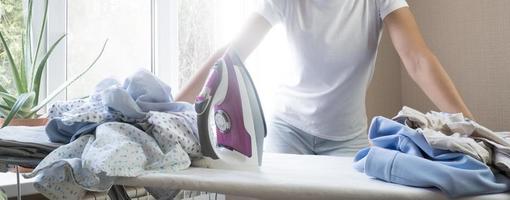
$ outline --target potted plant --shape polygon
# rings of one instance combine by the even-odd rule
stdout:
[[[43,72],[47,64],[48,59],[57,45],[65,38],[65,34],[61,36],[52,44],[51,44],[46,52],[41,52],[41,47],[43,39],[42,36],[46,29],[46,24],[48,8],[48,0],[45,0],[44,8],[43,21],[39,31],[38,39],[32,43],[32,18],[33,0],[28,0],[28,8],[26,17],[24,19],[24,28],[22,36],[21,55],[19,59],[15,59],[4,36],[3,30],[0,30],[0,41],[3,48],[9,64],[12,78],[16,88],[14,92],[10,92],[0,84],[0,124],[2,128],[8,125],[44,125],[47,119],[41,119],[37,112],[41,109],[61,92],[85,73],[90,70],[101,56],[105,48],[107,42],[106,40],[99,54],[88,67],[76,76],[69,79],[44,99],[40,101],[40,96],[41,80]],[[34,52],[33,43],[36,47]]]

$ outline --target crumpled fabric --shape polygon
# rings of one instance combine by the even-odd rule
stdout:
[[[452,114],[450,113],[432,111],[425,114],[406,106],[404,106],[402,110],[392,120],[398,121],[407,125],[412,128],[431,129],[442,132],[447,135],[454,133],[461,133],[461,134],[473,137],[485,138],[505,146],[510,146],[510,141],[506,140],[491,130],[477,123],[477,122],[464,117],[461,112]]]
[[[416,129],[423,134],[428,143],[434,148],[464,153],[484,163],[493,165],[498,169],[506,173],[510,173],[510,143],[510,137],[501,137],[506,134],[503,132],[494,132],[472,120],[466,118],[460,113],[453,114],[441,112],[429,112],[424,114],[414,109],[404,106],[400,112],[393,119],[414,129]]]
[[[450,125],[459,129],[465,129],[461,132],[471,132],[475,129],[468,123],[467,123],[462,113],[456,113],[452,114],[442,113],[432,111],[428,113],[424,114],[410,107],[404,106],[394,118],[393,116],[393,120],[397,121],[415,129],[418,128],[426,129],[426,128],[445,132],[446,133],[451,133]]]
[[[50,138],[69,141],[69,143],[58,148],[49,154],[37,167],[32,173],[24,175],[28,178],[37,177],[34,186],[37,190],[50,199],[79,199],[85,195],[86,191],[104,192],[110,189],[114,183],[116,177],[135,177],[146,173],[157,172],[163,172],[167,173],[188,168],[191,163],[191,157],[200,157],[200,151],[196,123],[196,112],[191,104],[174,102],[170,95],[170,88],[148,72],[141,71],[126,80],[122,88],[113,80],[107,79],[98,84],[95,91],[89,98],[54,104],[50,109],[51,121],[55,121],[55,126],[45,128]],[[95,124],[93,130],[83,132],[79,135],[67,134],[86,128],[91,124]]]
[[[424,135],[428,143],[434,148],[446,150],[451,150],[451,151],[464,153],[472,157],[485,163],[492,163],[492,152],[491,148],[486,145],[482,142],[468,136],[464,134],[458,133],[454,133],[450,135],[446,135],[440,131],[436,131],[432,129],[423,129],[418,128],[417,130]]]
[[[189,103],[174,102],[171,93],[171,88],[149,72],[142,70],[126,79],[122,85],[117,81],[113,79],[105,79],[95,86],[95,90],[88,98],[69,101],[58,102],[50,106],[48,113],[49,122],[46,127],[46,131],[49,137],[52,142],[68,143],[85,134],[93,133],[96,127],[102,123],[114,121],[120,121],[130,123],[135,123],[145,120],[149,111],[157,111],[164,112],[169,111],[176,112],[180,111],[193,110]]]
[[[480,141],[481,141],[493,151],[493,160],[491,164],[504,173],[509,177],[510,177],[510,147],[499,144],[493,141],[489,140],[485,138],[475,138]],[[510,132],[498,132],[498,135],[505,139],[506,140],[510,141]]]
[[[432,148],[425,139],[424,135],[417,130],[408,127],[392,120],[382,117],[375,117],[370,126],[368,136],[373,146],[362,149],[358,152],[354,159],[353,167],[357,170],[373,177],[389,182],[405,185],[419,187],[435,187],[452,197],[506,192],[510,190],[510,179],[499,173],[493,172],[489,166],[465,154],[444,150]]]

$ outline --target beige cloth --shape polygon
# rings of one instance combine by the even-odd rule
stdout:
[[[502,145],[486,139],[484,138],[475,138],[478,140],[482,141],[493,150],[492,165],[493,165],[498,169],[504,172],[506,175],[510,177],[510,147]],[[510,132],[499,132],[498,135],[505,139],[505,140],[510,141]]]
[[[393,119],[410,127],[416,129],[422,133],[429,144],[434,148],[454,151],[464,153],[487,164],[492,165],[510,175],[510,133],[502,132],[495,132],[481,125],[474,121],[464,117],[461,113],[452,114],[432,111],[425,114],[409,107],[404,106],[400,112]]]

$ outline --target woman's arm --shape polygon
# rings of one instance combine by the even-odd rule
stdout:
[[[441,111],[453,113],[462,112],[466,117],[473,118],[472,114],[465,104],[450,78],[437,58],[428,47],[423,38],[413,15],[408,7],[398,9],[390,14],[384,19],[384,23],[390,35],[392,41],[408,73],[411,77],[432,101]]]
[[[208,75],[210,69],[214,64],[224,53],[227,48],[234,48],[242,60],[245,60],[258,45],[263,38],[272,26],[265,18],[258,14],[252,14],[247,21],[241,31],[235,39],[226,47],[224,47],[216,51],[198,71],[177,96],[175,101],[185,101],[191,103],[195,102],[195,98],[199,93]]]

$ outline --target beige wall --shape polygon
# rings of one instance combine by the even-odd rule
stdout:
[[[473,0],[408,0],[412,10],[415,15],[426,41],[442,63],[451,77],[478,121],[492,129],[510,131],[510,0],[493,0],[489,1]],[[402,67],[400,75],[393,74],[395,63],[399,62],[388,40],[383,40],[377,64],[377,70],[367,98],[368,115],[381,114],[385,115],[394,114],[394,108],[403,105],[408,105],[422,111],[437,110],[409,77]],[[392,90],[400,89],[400,100],[387,96],[396,94]],[[387,79],[401,79],[400,83]],[[400,102],[399,106],[388,101]]]
[[[510,4],[509,0],[493,0],[489,1],[475,0],[408,0],[416,17],[426,41],[442,63],[463,96],[467,104],[474,114],[477,121],[495,130],[510,130]],[[427,99],[407,75],[403,72],[402,79],[402,103],[415,107],[423,111],[432,109],[436,109]]]

